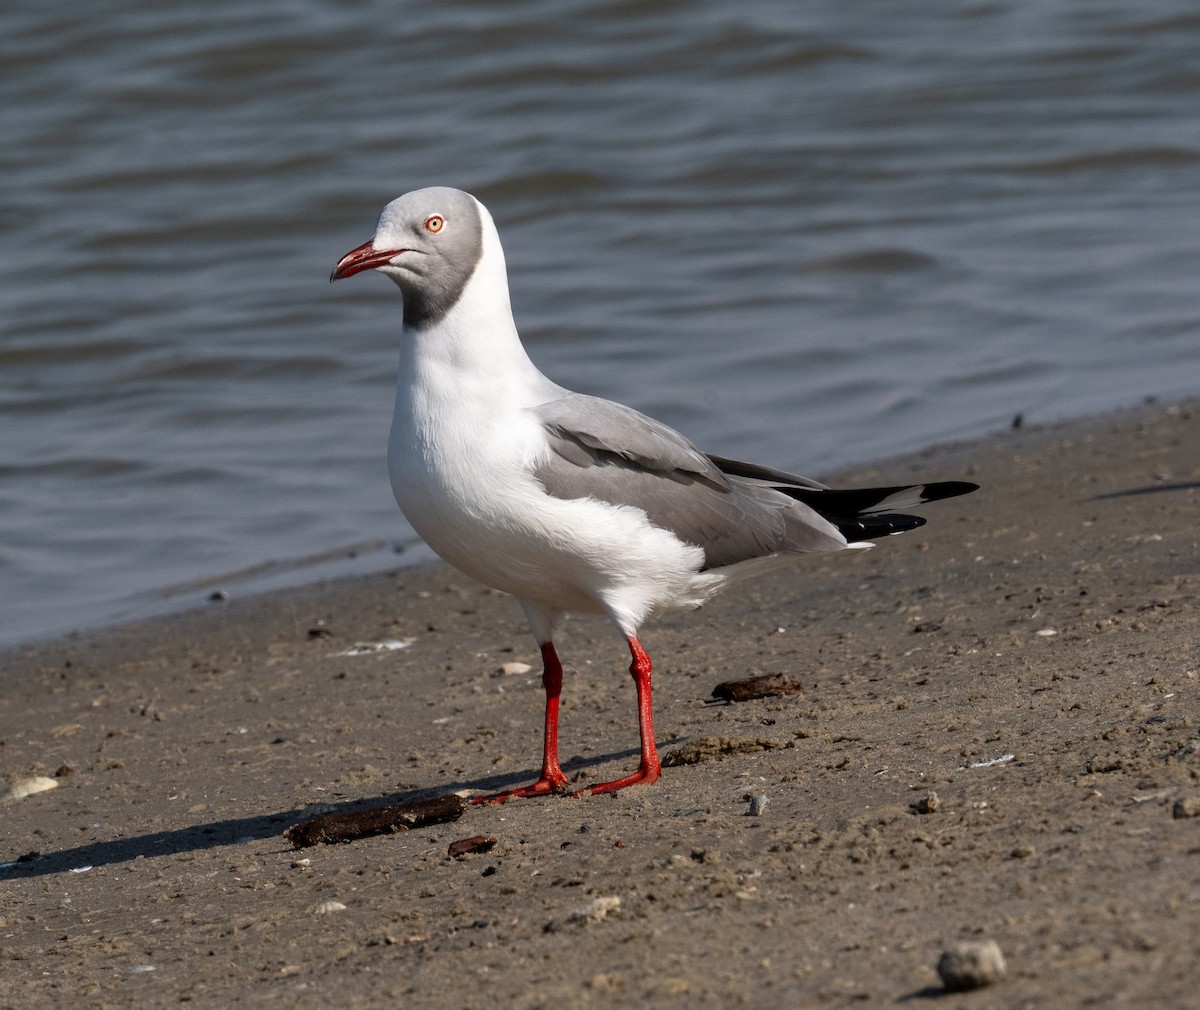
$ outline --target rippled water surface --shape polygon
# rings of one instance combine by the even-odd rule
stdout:
[[[1041,421],[1200,390],[1200,16],[1193,2],[908,3],[534,2],[154,4],[139,0],[66,6],[18,1],[1,8],[0,197],[0,643],[17,641],[200,602],[215,588],[233,593],[396,563],[395,545],[413,541],[390,497],[384,464],[400,295],[380,276],[327,285],[335,259],[370,236],[381,205],[405,190],[436,183],[467,187],[491,207],[507,249],[516,315],[534,357],[560,383],[628,402],[681,428],[706,449],[815,473],[1005,426],[1016,413]]]

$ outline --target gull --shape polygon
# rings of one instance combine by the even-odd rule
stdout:
[[[410,192],[385,206],[372,239],[342,256],[331,274],[331,282],[371,269],[391,278],[402,291],[402,319],[397,391],[388,447],[389,476],[396,501],[413,528],[442,559],[474,579],[517,597],[540,648],[546,697],[541,775],[533,784],[476,800],[497,801],[569,791],[558,757],[558,720],[563,671],[553,643],[554,631],[566,613],[606,615],[622,634],[630,650],[640,735],[640,766],[631,774],[581,790],[595,794],[657,780],[660,770],[652,718],[651,661],[638,636],[644,622],[659,615],[699,607],[732,580],[811,554],[870,548],[870,538],[912,530],[926,520],[895,510],[974,491],[974,483],[944,482],[902,487],[834,490],[802,476],[703,452],[675,430],[625,405],[566,389],[539,372],[522,345],[512,314],[504,253],[491,214],[472,194],[438,186]]]

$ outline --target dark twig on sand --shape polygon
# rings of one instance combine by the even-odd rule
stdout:
[[[465,801],[456,795],[450,794],[424,800],[339,814],[327,815],[296,824],[284,832],[285,836],[297,849],[323,843],[347,842],[359,838],[407,830],[457,820],[466,809]]]
[[[470,854],[487,853],[497,844],[498,839],[493,836],[484,836],[480,835],[455,841],[448,846],[448,855],[457,858]]]
[[[799,679],[783,674],[767,674],[746,679],[722,682],[712,689],[712,698],[718,701],[739,702],[774,696],[803,693]]]

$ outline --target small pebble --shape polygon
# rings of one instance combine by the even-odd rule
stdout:
[[[347,906],[343,903],[335,900],[327,900],[317,905],[314,910],[314,914],[321,915],[345,910]]]
[[[500,666],[499,671],[502,675],[508,676],[515,675],[522,675],[531,672],[533,668],[530,664],[518,661],[511,661],[505,663]]]
[[[936,792],[931,791],[925,796],[918,800],[914,805],[916,812],[923,815],[935,812],[940,808],[940,800]]]
[[[760,794],[753,797],[750,802],[748,813],[749,816],[757,817],[761,815],[769,802],[769,798],[765,795]]]
[[[1184,819],[1200,816],[1200,796],[1191,796],[1178,799],[1174,804],[1172,810],[1172,815],[1174,819]]]
[[[984,941],[962,941],[952,944],[942,953],[937,966],[937,971],[946,989],[950,991],[964,991],[988,986],[1002,978],[1007,970],[1001,950],[995,941]]]

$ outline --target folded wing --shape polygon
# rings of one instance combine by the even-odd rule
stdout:
[[[551,451],[535,468],[535,475],[550,495],[565,499],[589,498],[642,511],[651,523],[704,550],[707,570],[773,554],[823,552],[843,549],[849,541],[905,531],[925,523],[923,518],[889,511],[972,491],[976,485],[957,482],[874,489],[835,490],[800,476],[701,452],[678,432],[630,408],[598,398],[570,393],[530,409],[544,427]]]

